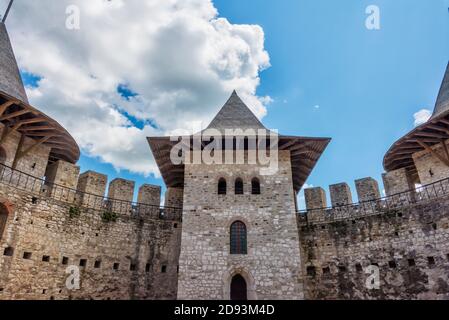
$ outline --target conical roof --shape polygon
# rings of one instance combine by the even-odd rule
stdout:
[[[449,110],[449,62],[444,76],[442,83],[438,96],[432,117],[433,118],[443,113],[444,112]]]
[[[28,99],[26,94],[19,70],[7,31],[6,27],[4,23],[0,22],[0,91],[1,91],[23,102],[28,103]]]
[[[241,99],[234,90],[232,94],[228,100],[221,109],[209,125],[207,129],[215,129],[219,130],[230,129],[240,129],[244,130],[249,129],[266,129],[263,125]]]
[[[449,139],[449,65],[448,63],[435,105],[434,111],[431,118],[423,124],[415,128],[393,144],[387,152],[384,158],[384,167],[387,172],[403,168],[406,168],[411,176],[417,178],[417,172],[413,158],[414,153],[424,150],[445,140]]]
[[[76,142],[70,134],[57,122],[29,104],[28,100],[8,34],[4,23],[0,21],[0,123],[10,130],[1,138],[4,139],[15,130],[23,135],[36,141],[36,145],[43,144],[51,149],[49,157],[50,162],[61,160],[76,163],[80,156],[80,151]]]
[[[319,159],[330,141],[330,138],[320,138],[293,136],[287,136],[279,135],[277,144],[278,150],[290,150],[293,186],[296,191],[301,189]],[[244,131],[248,129],[263,129],[269,131],[264,126],[238,96],[235,90],[231,96],[212,121],[207,129],[214,129],[226,134],[226,129],[240,129]],[[171,153],[178,143],[180,137],[148,137],[148,142],[165,183],[169,187],[181,188],[184,184],[184,177],[185,169],[184,164],[177,164],[172,162]],[[181,137],[187,141],[192,142],[193,136]],[[231,134],[239,135],[240,133],[234,133]],[[260,133],[256,131],[255,134]]]

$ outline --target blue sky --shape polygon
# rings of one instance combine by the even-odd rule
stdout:
[[[287,135],[331,137],[332,141],[307,182],[309,185],[326,187],[330,184],[346,181],[350,183],[356,200],[353,179],[372,176],[381,183],[382,163],[383,156],[394,141],[413,128],[413,114],[424,108],[432,110],[444,71],[449,59],[449,0],[343,0],[339,1],[321,0],[287,0],[281,1],[259,0],[215,0],[214,4],[220,15],[235,24],[259,24],[265,32],[265,48],[270,56],[271,67],[261,73],[261,82],[257,94],[261,96],[269,95],[275,100],[268,107],[268,114],[263,120],[265,125]],[[136,181],[138,185],[145,183],[163,184],[162,179],[146,178],[124,170],[117,172],[113,166],[83,155],[79,163],[82,171],[93,170],[107,173],[110,179],[118,176]],[[381,17],[381,29],[376,31],[365,29],[365,7],[373,4],[379,6]],[[36,85],[38,79],[26,73],[24,79],[27,85]],[[142,140],[142,148],[148,148],[147,142]],[[123,85],[124,94],[130,94]]]

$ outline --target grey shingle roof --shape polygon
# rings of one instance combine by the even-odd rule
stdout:
[[[4,23],[0,22],[0,91],[5,93],[26,103],[28,103],[28,99],[23,84],[11,44],[7,31],[6,27]]]
[[[444,112],[449,110],[449,62],[443,79],[443,80],[438,96],[435,107],[432,117],[434,117]]]
[[[216,129],[220,130],[227,129],[240,129],[244,130],[249,129],[266,129],[263,125],[240,98],[234,90],[231,96],[209,125],[207,129]]]

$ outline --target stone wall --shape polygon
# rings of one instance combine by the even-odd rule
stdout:
[[[396,194],[410,190],[414,188],[414,184],[410,183],[410,179],[406,169],[402,168],[397,170],[391,171],[383,174],[382,176],[386,194],[387,196]]]
[[[42,145],[40,145],[31,152],[19,160],[16,165],[16,169],[36,177],[44,177],[46,172],[50,151],[49,147]],[[10,133],[0,147],[5,151],[6,155],[5,165],[10,167],[12,166],[18,150],[22,135],[18,131]],[[23,151],[36,143],[36,141],[25,136],[21,150]],[[4,133],[5,128],[3,124],[0,124],[0,138]]]
[[[376,215],[352,218],[336,221],[307,224],[301,222],[299,231],[303,264],[302,271],[305,276],[305,299],[449,299],[449,195],[442,199],[429,201],[388,211],[378,211]],[[370,265],[378,266],[380,270],[380,289],[367,289],[366,284],[369,274],[365,274]],[[351,211],[351,207],[345,210]]]
[[[358,197],[359,202],[369,201],[372,200],[381,198],[380,192],[378,184],[376,180],[370,177],[367,178],[359,179],[355,181]]]
[[[302,276],[300,270],[301,262],[295,214],[295,208],[290,157],[289,151],[279,151],[279,170],[275,175],[260,176],[259,165],[218,165],[190,164],[185,166],[185,179],[183,221],[178,292],[178,299],[229,299],[230,280],[236,273],[240,274],[246,279],[249,299],[303,299]],[[243,221],[247,228],[248,254],[230,254],[230,225],[236,221]],[[261,195],[251,195],[251,180],[255,177],[259,178],[261,183]],[[227,195],[217,195],[217,185],[221,177],[227,180]],[[242,178],[244,185],[244,195],[236,195],[234,191],[235,178]]]
[[[100,211],[82,208],[77,213],[72,211],[74,206],[45,197],[34,197],[28,193],[16,190],[4,185],[0,185],[0,201],[13,204],[13,211],[9,214],[7,224],[0,242],[0,299],[175,299],[177,290],[177,266],[181,226],[178,221],[121,216],[115,221],[104,222]],[[66,268],[71,265],[79,267],[81,272],[81,290],[67,290],[65,283],[67,277]]]
[[[435,156],[430,153],[426,150],[412,154],[415,166],[417,170],[421,184],[426,185],[440,180],[449,177],[449,167]],[[445,158],[446,156],[445,151],[441,143],[432,147],[432,149],[442,157]],[[447,146],[447,141],[445,141],[445,142]]]
[[[332,207],[344,206],[345,205],[352,204],[353,202],[351,193],[349,185],[346,183],[341,183],[337,184],[334,184],[329,187],[330,191],[330,195],[331,199]]]

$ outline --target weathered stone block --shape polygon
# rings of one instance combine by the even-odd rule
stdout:
[[[75,198],[76,194],[76,189],[78,181],[79,171],[80,173],[80,167],[62,160],[60,160],[47,166],[46,177],[46,182],[47,190],[48,194],[54,198],[66,201],[73,202]]]
[[[139,189],[137,202],[143,204],[160,206],[161,198],[161,187],[156,185],[144,184]]]
[[[165,206],[168,207],[182,208],[183,204],[183,189],[179,188],[167,188],[165,195]]]
[[[335,184],[330,186],[330,193],[332,206],[335,207],[347,205],[353,203],[351,191],[349,185],[346,183],[338,183],[340,184]]]
[[[410,190],[409,179],[408,180],[406,169],[402,168],[397,170],[391,171],[382,175],[383,180],[386,194],[388,196],[403,192]]]
[[[366,177],[368,178],[359,179],[355,181],[356,188],[359,201],[359,202],[363,202],[367,201],[374,200],[381,198],[378,182],[374,179],[370,177]]]
[[[107,176],[103,174],[92,171],[87,171],[79,176],[77,189],[80,193],[79,197],[81,205],[95,208],[99,208],[103,206],[103,201],[106,189],[107,180]]]
[[[314,187],[316,188],[309,188],[304,190],[306,206],[307,210],[326,208],[327,204],[326,193],[323,188],[319,187]]]
[[[132,204],[134,193],[135,182],[125,179],[117,178],[112,181],[109,185],[108,194],[108,199],[110,207],[113,212],[126,215],[131,214]]]

